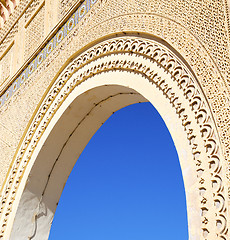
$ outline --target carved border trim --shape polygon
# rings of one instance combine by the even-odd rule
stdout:
[[[171,51],[160,44],[152,40],[132,38],[119,38],[110,40],[100,43],[78,57],[66,67],[51,89],[40,108],[22,144],[19,152],[9,175],[7,183],[5,187],[1,201],[0,210],[1,228],[0,237],[3,236],[10,214],[15,197],[25,170],[36,146],[50,121],[59,107],[74,88],[90,77],[101,72],[119,70],[132,71],[143,75],[159,88],[170,102],[181,122],[185,130],[192,152],[197,171],[197,176],[199,183],[199,189],[197,189],[201,197],[200,202],[203,238],[208,239],[211,233],[215,233],[217,238],[228,240],[227,215],[227,204],[225,200],[225,191],[223,183],[224,176],[218,137],[217,137],[215,125],[210,113],[208,106],[194,78],[188,69],[184,65]],[[150,69],[137,62],[118,61],[114,62],[104,60],[102,64],[93,66],[83,73],[78,74],[74,79],[70,77],[84,66],[103,56],[120,53],[136,54],[143,57],[157,64],[171,75],[172,79],[176,82],[178,87],[175,91],[165,79],[161,79],[157,74]],[[200,130],[200,136],[203,140],[203,144],[202,148],[206,149],[205,155],[207,156],[208,162],[204,163],[200,157],[202,150],[196,140],[195,130],[192,127],[191,123],[194,116],[197,125]],[[183,91],[184,100],[188,102],[190,109],[194,114],[193,116],[188,116],[182,102],[178,102],[177,92]],[[208,206],[212,206],[215,212],[215,221],[216,229],[208,228],[209,224],[214,219],[208,219]],[[210,190],[212,193],[211,198],[207,195]],[[203,164],[209,165],[208,169]],[[211,190],[208,186],[212,186]]]

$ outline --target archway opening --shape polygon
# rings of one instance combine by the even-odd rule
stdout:
[[[184,185],[179,161],[175,147],[169,132],[158,112],[150,103],[140,103],[123,108],[112,115],[95,134],[86,147],[75,165],[71,173],[60,199],[51,229],[49,240],[57,240],[65,238],[71,239],[75,238],[85,240],[92,239],[131,239],[135,240],[142,239],[170,239],[181,240],[188,239],[188,229],[186,203]]]
[[[95,87],[92,87],[92,81],[88,80],[80,85],[59,108],[50,122],[33,155],[33,159],[31,159],[31,169],[28,173],[26,185],[23,190],[17,210],[10,239],[25,239],[25,237],[35,240],[48,239],[50,229],[55,211],[65,184],[77,160],[87,144],[97,131],[113,113],[125,107],[135,103],[146,102],[154,103],[154,105],[166,123],[172,137],[177,150],[181,165],[186,193],[186,197],[188,213],[188,225],[190,226],[191,220],[199,214],[198,209],[194,208],[193,188],[189,187],[193,184],[192,165],[187,163],[192,160],[192,155],[189,153],[188,142],[180,139],[187,139],[182,126],[178,123],[179,119],[175,117],[174,110],[170,107],[170,103],[155,89],[149,81],[143,81],[142,76],[127,72],[125,73],[119,72],[108,73],[110,72],[94,76]],[[120,83],[124,78],[130,80],[130,87],[124,86],[120,84],[105,84],[110,77],[110,73]],[[146,90],[146,94],[141,94],[134,89],[139,88],[140,84]],[[166,227],[167,216],[165,216],[162,224]],[[154,177],[154,169],[152,174]]]

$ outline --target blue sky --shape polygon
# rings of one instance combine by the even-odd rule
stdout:
[[[118,111],[109,118],[93,137],[76,163],[63,191],[54,219],[49,240],[69,239],[90,240],[159,240],[183,240],[188,239],[186,204],[183,181],[177,153],[170,135],[163,121],[158,113],[150,103],[142,103],[129,106]]]

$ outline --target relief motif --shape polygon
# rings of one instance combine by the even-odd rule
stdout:
[[[91,76],[104,71],[132,71],[138,74],[142,74],[159,89],[168,100],[181,122],[187,135],[187,139],[189,143],[197,171],[198,192],[200,193],[200,204],[202,228],[201,230],[203,238],[208,240],[210,236],[214,236],[218,239],[228,239],[227,214],[226,190],[224,185],[223,158],[221,159],[220,147],[215,125],[208,106],[203,96],[195,78],[188,69],[175,55],[162,45],[156,42],[144,39],[128,38],[120,38],[104,42],[94,47],[74,60],[63,72],[54,84],[40,108],[24,140],[8,179],[8,183],[1,202],[2,237],[4,233],[4,228],[10,215],[11,208],[20,183],[21,179],[33,152],[37,146],[38,142],[60,104],[62,104],[74,88]],[[151,62],[155,62],[162,68],[170,74],[177,86],[176,90],[173,84],[158,76],[158,73],[138,62],[121,60],[113,61],[108,60],[103,56],[120,53],[137,55]],[[83,67],[89,65],[88,69],[73,78],[70,77]],[[88,64],[93,63],[97,58],[102,58],[102,63],[93,65]],[[209,211],[215,211],[215,220],[209,217]],[[200,136],[203,140],[203,144],[201,147],[197,140]],[[185,101],[190,107],[192,114],[187,111]],[[183,92],[184,100],[179,97],[179,92]],[[196,123],[196,129],[192,126]],[[216,226],[215,230],[210,226]]]
[[[38,7],[41,2],[41,0],[35,0],[33,1],[32,1],[28,8],[26,10],[24,14],[25,22],[27,22],[30,18],[31,16],[35,11]]]
[[[39,45],[41,43],[44,36],[44,22],[45,10],[45,6],[42,6],[40,10],[33,18],[26,27],[25,34],[25,47],[26,45],[24,59],[26,60],[33,52]],[[30,14],[28,11],[25,17],[28,17],[32,12]]]
[[[83,18],[91,8],[98,0],[85,0],[79,7],[75,12],[64,24],[59,30],[46,45],[37,55],[34,59],[32,59],[29,65],[17,78],[7,89],[1,97],[0,95],[0,107],[4,105],[4,104],[15,92],[24,82],[42,63],[47,57],[66,37]],[[26,36],[25,40],[26,46],[24,59],[27,60],[27,59],[39,45],[41,41],[44,36],[44,23],[45,5],[40,10],[29,23],[26,27]],[[34,10],[36,6],[32,5],[31,7],[31,11],[28,11],[28,16],[30,16]]]
[[[13,47],[12,44],[5,54],[0,60],[0,85],[2,85],[6,79],[7,80],[10,76],[12,63],[13,57]]]
[[[85,15],[97,0],[85,0],[75,12],[52,37],[45,46],[14,80],[7,90],[0,98],[0,107],[7,105],[7,101],[36,70],[42,72],[56,57],[75,38],[80,39],[79,49],[108,34],[116,34],[122,32],[126,37],[105,41],[90,49],[75,59],[63,72],[53,86],[38,112],[25,137],[11,170],[1,198],[0,211],[0,239],[4,235],[21,179],[33,152],[46,127],[60,104],[62,104],[71,91],[89,77],[104,71],[131,71],[145,76],[167,98],[179,119],[187,135],[197,172],[198,190],[200,197],[199,207],[201,211],[202,237],[207,240],[212,240],[211,236],[215,235],[215,239],[228,240],[228,202],[230,198],[230,187],[225,183],[226,176],[230,182],[230,152],[229,95],[230,91],[229,24],[229,15],[226,1],[205,1],[195,0],[191,2],[159,0],[153,1],[146,0],[140,1],[124,1],[122,7],[119,1],[113,0],[108,1],[100,0],[85,19]],[[14,38],[19,29],[16,21],[25,9],[24,18],[26,23],[40,3],[40,0],[34,0],[28,8],[29,1],[21,0],[17,7],[0,30],[0,54],[4,51]],[[119,53],[135,55],[146,58],[151,62],[155,62],[167,72],[171,74],[173,81],[177,84],[177,88],[173,87],[171,83],[161,78],[151,68],[147,68],[136,61],[126,61],[118,60],[114,62],[103,60],[102,64],[95,65],[74,79],[70,80],[71,76],[88,64],[106,56]],[[44,6],[26,26],[26,40],[25,59],[29,58],[44,36],[44,20],[45,6]],[[145,32],[164,40],[182,54],[186,61],[178,59],[173,52],[166,47],[157,42],[146,39],[128,37],[129,32],[136,35]],[[9,76],[10,69],[9,64],[12,60],[12,48],[0,59],[0,86]],[[60,19],[74,3],[70,1],[61,0],[60,5]],[[183,92],[184,99],[180,99],[178,92]],[[214,218],[209,216],[212,211],[216,212]],[[201,146],[197,139],[201,137],[203,142]],[[92,34],[86,34],[84,28],[89,30]],[[182,61],[189,63],[187,67]],[[227,18],[228,24],[224,24]],[[198,15],[194,14],[199,11]],[[65,54],[69,54],[67,50]]]
[[[61,0],[59,4],[59,18],[63,17],[67,12],[76,2],[77,1],[71,0]]]

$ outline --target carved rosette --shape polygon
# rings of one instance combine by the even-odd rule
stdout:
[[[146,78],[167,98],[175,112],[181,123],[187,136],[187,141],[190,146],[197,174],[197,194],[199,201],[201,228],[201,239],[228,239],[227,212],[227,207],[224,168],[224,159],[221,154],[220,143],[214,120],[202,90],[196,78],[182,60],[166,47],[156,41],[142,38],[130,37],[119,37],[102,42],[91,48],[72,61],[63,71],[53,85],[40,107],[21,145],[8,178],[1,200],[0,221],[1,224],[0,237],[3,237],[10,217],[19,186],[32,155],[40,139],[52,118],[57,110],[74,88],[91,77],[102,72],[111,71],[130,71],[136,74],[140,74]],[[155,64],[164,71],[171,76],[170,81],[150,67]],[[139,57],[144,61],[137,61]],[[145,61],[149,63],[144,66]]]

